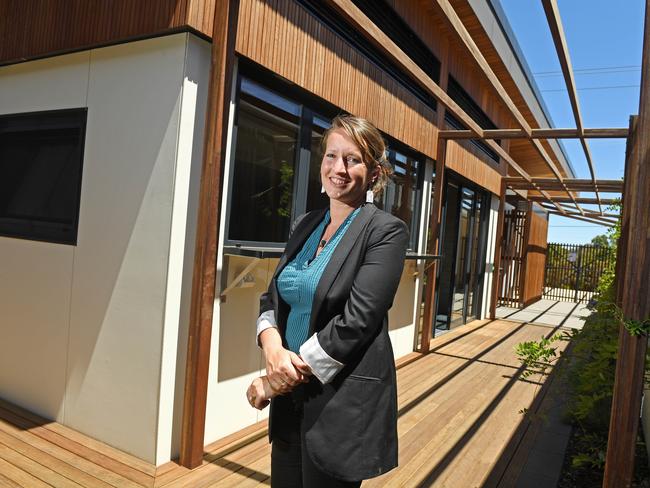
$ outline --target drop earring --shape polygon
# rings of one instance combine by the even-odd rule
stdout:
[[[374,201],[374,194],[372,190],[370,189],[368,189],[366,193],[366,203],[373,203]]]
[[[325,193],[325,190],[323,185],[321,185],[321,193]]]

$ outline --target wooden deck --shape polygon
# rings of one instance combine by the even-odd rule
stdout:
[[[517,467],[525,457],[519,448],[529,423],[518,411],[539,404],[541,388],[537,382],[517,380],[518,365],[513,350],[517,343],[551,335],[556,329],[543,325],[498,320],[474,322],[434,340],[431,354],[406,364],[398,370],[400,466],[389,474],[363,483],[364,487],[423,486],[452,487],[508,486]],[[237,487],[270,485],[270,448],[265,436],[265,425],[260,423],[208,447],[202,466],[192,471],[171,463],[158,468],[84,436],[58,424],[46,421],[4,402],[0,402],[0,486],[57,487]]]

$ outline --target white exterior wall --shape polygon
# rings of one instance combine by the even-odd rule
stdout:
[[[480,319],[488,318],[490,309],[491,294],[494,271],[494,252],[495,250],[499,204],[500,200],[498,196],[492,195],[490,208],[486,252],[486,264],[484,277],[483,294],[481,309]]]
[[[0,330],[0,396],[155,464],[168,461],[173,450],[173,419],[180,415],[173,407],[180,391],[176,383],[177,349],[184,352],[185,345],[177,343],[186,326],[195,222],[196,202],[190,202],[189,187],[196,184],[200,167],[205,96],[201,88],[207,81],[208,44],[187,34],[177,34],[0,68],[0,114],[82,107],[88,107],[77,247],[0,237]]]

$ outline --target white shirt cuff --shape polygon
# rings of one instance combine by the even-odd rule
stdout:
[[[317,334],[313,334],[300,348],[300,356],[310,368],[315,377],[323,384],[328,383],[343,369],[344,365],[327,354],[318,341]]]
[[[275,316],[273,310],[269,310],[264,312],[258,317],[257,322],[257,333],[256,337],[258,346],[260,346],[260,342],[259,337],[262,331],[272,327],[277,327]]]

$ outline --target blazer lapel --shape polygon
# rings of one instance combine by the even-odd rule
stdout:
[[[285,249],[281,257],[273,277],[275,279],[279,274],[287,263],[295,256],[302,247],[303,244],[322,220],[328,208],[314,211],[304,217],[295,228],[293,233],[286,244]]]
[[[373,204],[364,206],[354,219],[339,242],[331,257],[329,262],[325,268],[315,291],[310,320],[309,337],[314,333],[315,325],[315,319],[319,312],[322,303],[350,252],[352,248],[376,211],[376,207]]]

